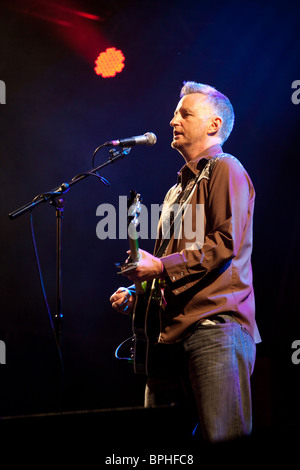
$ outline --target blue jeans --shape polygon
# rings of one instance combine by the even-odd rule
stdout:
[[[161,345],[161,356],[164,357],[166,350],[168,358],[165,362],[166,377],[162,373],[158,376],[148,377],[145,393],[145,407],[167,404],[187,402],[196,410],[202,437],[207,442],[218,442],[230,440],[249,435],[252,428],[252,412],[250,378],[255,364],[256,346],[254,340],[242,325],[229,315],[219,315],[209,319],[215,322],[211,324],[199,324],[193,333],[179,344],[173,345]],[[178,372],[168,374],[168,367]]]

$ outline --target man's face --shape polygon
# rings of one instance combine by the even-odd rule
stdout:
[[[174,116],[170,123],[173,128],[173,139],[171,146],[179,151],[185,156],[192,154],[201,153],[203,145],[205,146],[208,134],[208,129],[213,113],[211,105],[208,102],[206,97],[199,93],[192,93],[194,94],[185,95],[179,102],[175,111]]]

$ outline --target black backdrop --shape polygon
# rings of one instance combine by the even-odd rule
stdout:
[[[257,367],[253,379],[254,388],[255,422],[258,426],[288,426],[300,420],[297,395],[300,366],[292,362],[292,342],[300,338],[299,303],[299,267],[298,142],[300,106],[292,102],[292,83],[299,78],[299,2],[206,2],[155,2],[139,1],[109,2],[95,1],[59,2],[77,11],[85,11],[101,17],[101,21],[93,21],[65,11],[54,2],[0,2],[0,79],[6,83],[6,104],[0,107],[1,197],[1,291],[0,339],[6,344],[6,364],[0,365],[0,416],[58,411],[56,387],[56,350],[42,294],[31,236],[29,213],[11,222],[7,215],[37,195],[71,179],[75,175],[91,168],[94,148],[108,140],[154,132],[159,140],[154,147],[135,147],[125,159],[105,168],[102,173],[111,183],[108,189],[95,178],[89,178],[74,186],[65,196],[62,242],[64,392],[63,410],[115,408],[142,405],[144,380],[134,375],[129,365],[115,359],[114,350],[121,341],[132,333],[130,321],[112,311],[108,297],[123,281],[117,275],[114,263],[126,258],[127,240],[100,239],[96,237],[97,207],[104,202],[118,208],[119,195],[126,196],[131,188],[141,192],[145,206],[160,204],[166,191],[176,180],[176,173],[183,164],[180,155],[170,148],[171,132],[169,125],[184,80],[193,80],[211,84],[231,98],[236,114],[235,129],[223,149],[238,157],[251,175],[257,194],[255,215],[253,264],[258,323],[263,340],[258,349]],[[51,310],[55,311],[56,229],[55,209],[48,204],[42,204],[33,210],[33,221],[45,286]],[[126,58],[124,70],[113,78],[103,79],[93,72],[96,55],[109,46],[122,50]],[[109,158],[107,149],[97,153],[97,165]],[[140,240],[141,248],[152,250],[154,240]],[[57,23],[65,19],[68,25]]]

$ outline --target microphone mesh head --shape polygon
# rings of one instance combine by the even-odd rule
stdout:
[[[147,145],[151,146],[155,144],[157,142],[157,138],[155,134],[151,132],[147,132],[148,133],[145,133],[146,138],[147,136]]]

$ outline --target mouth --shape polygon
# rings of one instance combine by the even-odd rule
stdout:
[[[173,133],[173,139],[175,139],[179,137],[179,136],[183,134],[179,133],[181,132],[175,131]]]

